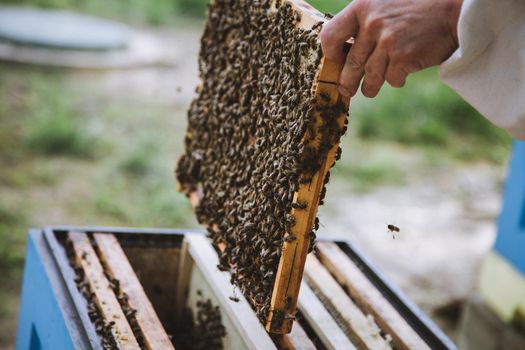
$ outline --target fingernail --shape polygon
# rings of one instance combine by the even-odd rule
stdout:
[[[338,89],[340,94],[346,97],[349,97],[351,93],[350,92],[347,88],[343,86],[339,86]]]

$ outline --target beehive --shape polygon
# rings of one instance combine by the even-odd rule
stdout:
[[[350,242],[320,240],[314,254],[309,255],[299,298],[297,315],[290,335],[268,334],[245,298],[232,287],[229,272],[217,270],[218,254],[202,233],[176,230],[96,227],[48,227],[31,231],[28,241],[17,338],[17,349],[131,349],[135,348],[160,350],[179,349],[327,349],[455,349],[453,345],[425,315],[390,284]]]
[[[233,282],[247,298],[268,330],[275,333],[289,333],[293,323],[306,255],[312,248],[318,226],[317,207],[323,201],[328,171],[340,153],[338,143],[346,128],[348,102],[338,94],[337,81],[341,67],[324,60],[319,41],[319,33],[325,17],[303,1],[233,0],[213,2],[210,6],[208,21],[203,35],[199,62],[201,82],[189,111],[186,151],[178,163],[177,176],[181,190],[191,198],[199,221],[206,226],[215,246],[220,253],[220,270],[230,270]]]

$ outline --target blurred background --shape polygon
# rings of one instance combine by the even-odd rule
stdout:
[[[133,32],[131,50],[114,53],[107,49],[73,55],[65,49],[27,49],[2,38],[0,45],[0,348],[13,348],[27,228],[45,225],[96,225],[170,227],[184,228],[197,227],[186,198],[177,193],[173,172],[176,160],[182,151],[187,109],[197,83],[197,58],[200,34],[205,18],[207,0],[36,0],[14,1],[0,0],[0,5],[28,5],[52,9],[65,9],[126,23]],[[500,209],[501,194],[511,142],[506,134],[492,126],[450,89],[440,82],[437,69],[430,69],[411,76],[403,89],[384,88],[378,97],[371,100],[358,95],[351,103],[349,131],[343,141],[343,158],[333,170],[326,203],[320,210],[321,224],[320,234],[349,238],[364,250],[390,278],[438,322],[454,340],[460,307],[473,290],[480,259],[490,248],[495,237],[495,219]],[[347,4],[344,0],[308,1],[322,11],[335,13]],[[389,223],[398,226],[401,231],[394,236],[386,230]]]

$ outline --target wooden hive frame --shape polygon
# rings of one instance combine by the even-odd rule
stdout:
[[[99,309],[101,319],[114,322],[110,332],[119,349],[140,349],[139,342],[111,284],[113,280],[118,280],[120,292],[125,294],[127,304],[135,311],[136,325],[140,331],[145,348],[149,350],[170,350],[175,348],[157,314],[125,252],[115,233],[97,231],[89,233],[79,229],[64,233],[71,243],[71,254],[78,267],[84,271],[85,276],[84,283],[88,284],[93,292],[92,298]],[[227,330],[223,345],[227,348],[238,349],[277,349],[277,344],[291,350],[317,349],[300,324],[296,320],[292,333],[280,336],[272,340],[253,312],[247,300],[241,294],[235,302],[230,299],[232,293],[229,272],[217,271],[218,256],[211,244],[202,234],[190,234],[185,236],[178,251],[178,266],[171,266],[176,274],[178,287],[172,301],[176,319],[182,317],[184,307],[195,304],[197,293],[202,293],[202,298],[211,298],[214,304],[218,305],[223,314],[222,321]],[[97,336],[93,344],[94,348],[99,348]],[[146,245],[145,250],[152,248]]]
[[[267,319],[266,328],[269,333],[286,334],[291,332],[297,305],[300,287],[307,255],[310,247],[310,233],[317,215],[320,197],[324,184],[326,175],[336,160],[339,144],[333,145],[321,162],[319,170],[313,175],[312,180],[308,183],[301,184],[293,199],[293,203],[307,203],[307,207],[303,209],[292,208],[291,214],[295,219],[295,224],[289,233],[297,239],[284,242],[282,248],[271,300],[270,311]],[[338,87],[338,81],[343,65],[339,63],[331,62],[322,57],[312,90],[316,103],[314,110],[317,129],[324,123],[320,114],[315,107],[328,102],[329,105],[343,104],[344,110],[339,116],[332,116],[337,119],[338,126],[342,129],[346,121],[350,100],[339,94]],[[281,5],[288,3],[302,16],[296,27],[308,30],[327,20],[325,16],[319,11],[303,0],[286,0]],[[187,194],[193,207],[198,207],[201,193],[197,191]],[[304,139],[310,147],[319,147],[320,138],[306,139],[306,133]],[[276,0],[269,11],[276,11]],[[284,319],[275,315],[285,315]],[[329,100],[325,100],[328,95]]]
[[[289,242],[285,241],[283,245],[272,295],[270,313],[268,317],[266,327],[269,332],[282,334],[291,332],[293,319],[286,319],[282,322],[275,323],[275,310],[283,311],[285,315],[294,315],[296,309],[301,282],[310,243],[309,235],[318,211],[320,194],[324,185],[325,178],[330,168],[335,162],[339,144],[335,144],[329,151],[320,168],[314,175],[310,183],[300,184],[299,188],[294,197],[293,203],[308,203],[305,210],[292,209],[291,214],[295,217],[296,223],[292,228],[290,233],[298,239]],[[346,112],[349,106],[349,100],[340,95],[338,89],[338,80],[343,65],[327,61],[323,56],[321,61],[319,71],[313,87],[316,100],[319,104],[322,99],[321,94],[326,94],[330,99],[330,104],[344,103],[345,111],[336,117],[340,128],[344,126],[347,116]],[[302,28],[310,29],[320,21],[325,21],[325,16],[303,0],[287,1],[292,4],[293,8],[301,14],[301,20],[297,25]],[[319,126],[323,123],[320,114],[316,111],[316,125]],[[314,146],[318,146],[318,140],[313,140]]]
[[[119,349],[140,349],[139,343],[134,334],[132,327],[124,310],[118,299],[119,297],[113,289],[111,280],[115,279],[119,281],[121,293],[125,293],[127,301],[125,301],[135,312],[136,325],[140,331],[144,346],[149,350],[161,349],[168,350],[174,348],[142,286],[135,274],[122,248],[113,234],[93,233],[93,241],[97,243],[95,248],[86,232],[69,232],[67,235],[71,243],[75,261],[85,274],[85,282],[90,286],[93,298],[98,307],[102,319],[107,323],[112,322],[111,332]]]

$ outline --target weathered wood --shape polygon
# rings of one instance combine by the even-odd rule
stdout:
[[[168,334],[174,334],[176,330],[176,314],[173,310],[177,307],[176,296],[178,289],[178,273],[180,254],[181,248],[177,247],[123,246],[122,247],[135,273],[142,285],[165,329]]]
[[[298,322],[294,321],[291,333],[280,336],[280,344],[281,348],[288,350],[315,350],[317,349],[315,345],[309,338],[304,330]]]
[[[191,274],[192,267],[192,263],[188,251],[188,244],[186,240],[183,241],[180,253],[178,270],[177,279],[177,288],[175,296],[175,318],[179,324],[182,319],[186,302],[188,295],[189,282]]]
[[[312,287],[312,289],[322,295],[322,302],[330,305],[330,312],[336,313],[335,317],[343,324],[345,330],[359,348],[378,349],[392,349],[388,342],[381,337],[379,329],[372,318],[365,315],[353,302],[337,282],[316,258],[311,254],[306,261],[306,275],[308,284]]]
[[[380,328],[391,336],[395,347],[401,349],[429,349],[429,347],[424,341],[397,311],[338,246],[332,242],[319,242],[317,245],[318,255],[319,259],[335,278],[346,290],[360,308],[372,315]]]
[[[115,323],[111,328],[111,332],[117,344],[120,349],[132,349],[141,350],[136,340],[131,328],[111,287],[109,282],[106,277],[102,266],[92,246],[87,234],[78,232],[69,232],[68,236],[72,243],[77,261],[84,271],[86,279],[90,288],[94,295],[95,301],[105,321]]]
[[[108,275],[118,280],[122,290],[128,297],[128,303],[130,307],[136,310],[135,318],[144,338],[144,345],[151,350],[155,350],[174,349],[174,348],[141,284],[129,262],[116,237],[112,234],[95,233],[93,236],[96,243],[100,259]]]
[[[275,349],[276,347],[244,297],[240,292],[237,296],[239,300],[237,303],[229,299],[233,292],[233,287],[230,282],[230,273],[216,269],[219,262],[217,254],[206,237],[198,235],[189,235],[184,238],[188,244],[188,249],[190,256],[205,280],[209,285],[220,305],[221,311],[227,318],[231,320],[233,325],[238,332],[248,348],[253,349]]]
[[[291,315],[295,313],[304,267],[310,244],[310,235],[317,213],[320,193],[324,185],[324,178],[335,160],[338,144],[331,148],[317,173],[313,177],[311,183],[301,184],[294,196],[294,203],[307,203],[307,209],[292,209],[291,213],[294,217],[296,222],[289,233],[297,239],[289,242],[284,242],[272,294],[271,305],[266,327],[269,332],[284,334],[290,332],[293,323],[291,318],[279,319],[274,319],[276,312],[286,315]],[[343,65],[330,62],[323,58],[321,62],[313,92],[319,104],[322,100],[321,93],[328,95],[332,105],[342,101],[347,110],[350,101],[339,94],[337,83]],[[291,3],[294,9],[301,13],[301,20],[297,26],[308,30],[317,23],[325,20],[323,14],[302,0],[286,1]],[[346,111],[335,117],[342,129],[346,118]],[[321,127],[323,120],[317,111],[316,116],[316,126]],[[318,147],[319,140],[309,140],[310,146]]]
[[[319,338],[326,349],[333,350],[348,350],[355,349],[355,347],[327,310],[308,285],[307,283],[303,282],[301,288],[298,301],[298,307],[304,318]],[[294,325],[292,331],[293,332],[296,326]]]
[[[204,302],[210,302],[213,308],[218,306],[221,318],[220,323],[224,327],[226,334],[221,338],[222,348],[227,349],[246,350],[254,348],[249,345],[251,341],[246,341],[242,335],[242,330],[238,329],[235,323],[236,321],[231,319],[231,315],[224,311],[224,308],[220,301],[216,291],[212,288],[208,279],[204,275],[197,265],[193,262],[192,258],[188,254],[188,264],[191,268],[187,288],[188,294],[185,300],[185,318],[182,322],[188,322],[188,310],[193,316],[193,320],[197,320],[199,316],[199,308],[198,304]],[[229,295],[233,295],[232,290]],[[229,302],[234,303],[234,301]]]

